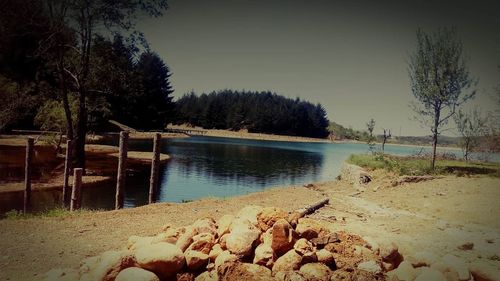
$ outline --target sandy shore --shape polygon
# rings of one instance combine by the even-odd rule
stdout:
[[[428,251],[440,256],[450,253],[459,257],[471,264],[486,264],[500,273],[500,262],[497,257],[500,250],[500,223],[497,216],[500,212],[498,201],[500,197],[500,179],[483,176],[469,177],[446,176],[435,180],[392,187],[391,182],[396,176],[380,171],[370,172],[374,180],[366,185],[364,192],[360,192],[344,181],[339,181],[313,184],[310,188],[300,187],[275,188],[242,196],[223,199],[211,198],[185,203],[160,203],[126,210],[99,212],[84,212],[79,214],[30,219],[0,220],[0,248],[2,252],[0,259],[0,280],[39,280],[42,274],[54,267],[78,267],[81,259],[114,249],[121,249],[130,235],[156,235],[164,224],[179,226],[190,224],[199,218],[208,217],[218,218],[227,213],[234,214],[245,205],[275,206],[290,211],[300,208],[326,197],[331,199],[329,204],[310,216],[332,222],[337,230],[371,237],[381,245],[391,242],[396,243],[405,257],[420,251]],[[464,250],[459,247],[467,243],[473,243],[473,249]]]
[[[95,186],[114,179],[114,174],[117,168],[118,151],[118,147],[106,145],[87,144],[85,148],[86,149],[88,162],[87,167],[88,175],[82,177],[82,187],[88,187]],[[58,161],[59,163],[51,173],[50,178],[41,180],[33,180],[32,185],[32,190],[52,190],[61,189],[63,185],[63,158],[59,157],[53,161]],[[17,154],[22,153],[20,157],[13,156],[11,160],[6,160],[18,166],[24,167],[24,147],[26,144],[25,138],[0,138],[0,146],[7,147],[3,153],[7,155],[11,152]],[[132,151],[128,151],[128,163],[131,165],[150,165],[153,154],[152,152]],[[0,183],[0,194],[24,192],[24,182],[21,180],[14,182]],[[34,161],[40,165],[43,165],[44,160],[41,155],[37,152],[40,147],[50,148],[50,146],[42,141],[35,143],[35,157]],[[160,154],[160,162],[163,163],[169,160],[171,156],[164,154]],[[11,151],[9,147],[17,149]],[[66,149],[65,144],[61,148]],[[70,176],[70,184],[73,178]]]
[[[260,140],[279,141],[296,142],[313,142],[326,143],[331,142],[327,139],[311,138],[295,136],[275,135],[271,134],[251,133],[246,130],[235,131],[212,129],[206,129],[199,127],[191,127],[184,125],[173,125],[169,124],[168,127],[170,129],[195,130],[205,131],[205,136],[219,137],[234,138],[249,139]]]

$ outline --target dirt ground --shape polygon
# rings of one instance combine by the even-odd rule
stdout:
[[[429,181],[392,187],[390,183],[395,177],[386,173],[374,171],[372,175],[374,180],[368,184],[364,192],[359,192],[344,181],[315,184],[308,188],[302,187],[277,188],[242,196],[225,199],[212,198],[181,204],[163,203],[118,211],[84,213],[63,217],[11,220],[0,220],[0,280],[39,280],[44,273],[54,267],[77,267],[81,259],[112,249],[121,249],[130,235],[153,235],[159,232],[162,225],[169,223],[175,226],[186,225],[206,216],[217,218],[227,213],[235,213],[245,205],[275,206],[291,211],[315,202],[325,197],[330,197],[330,204],[317,211],[312,217],[331,221],[338,229],[372,238],[380,244],[395,242],[405,256],[423,250],[433,252],[441,256],[448,253],[456,254],[473,263],[487,263],[500,271],[500,203],[500,179],[487,177],[461,177],[449,176]],[[474,243],[472,250],[462,250],[458,247],[468,242]]]

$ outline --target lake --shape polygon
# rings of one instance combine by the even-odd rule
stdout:
[[[196,136],[188,138],[162,139],[161,152],[170,155],[171,159],[160,168],[160,186],[157,202],[183,202],[206,197],[229,197],[263,190],[270,187],[297,185],[314,182],[334,180],[339,173],[342,163],[352,154],[369,152],[366,144],[344,143],[308,143],[269,141]],[[146,204],[148,199],[149,179],[149,167],[135,172],[127,177],[125,192],[125,207],[133,207]],[[82,207],[92,209],[110,209],[114,208],[115,182],[109,182],[98,187],[84,188],[82,195]],[[35,210],[41,210],[59,205],[61,192],[55,191],[34,192],[33,199]],[[419,152],[421,147],[386,145],[386,153],[401,155],[411,155]],[[129,140],[129,150],[152,151],[152,140]],[[455,153],[460,157],[460,150],[446,150]],[[106,143],[117,145],[117,140]],[[431,148],[425,148],[428,153]]]

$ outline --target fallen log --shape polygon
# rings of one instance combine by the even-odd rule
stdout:
[[[300,217],[310,214],[314,212],[325,205],[329,203],[329,199],[327,198],[325,198],[305,208],[298,211],[298,212],[300,215]]]

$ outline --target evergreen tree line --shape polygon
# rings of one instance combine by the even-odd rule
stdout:
[[[268,91],[261,92],[223,90],[205,94],[197,95],[193,92],[186,94],[176,102],[177,119],[175,123],[188,123],[195,126],[200,126],[207,129],[226,129],[235,130],[246,129],[250,132],[289,135],[320,138],[328,136],[328,127],[329,123],[326,112],[321,104],[313,104],[304,100],[287,98]]]

